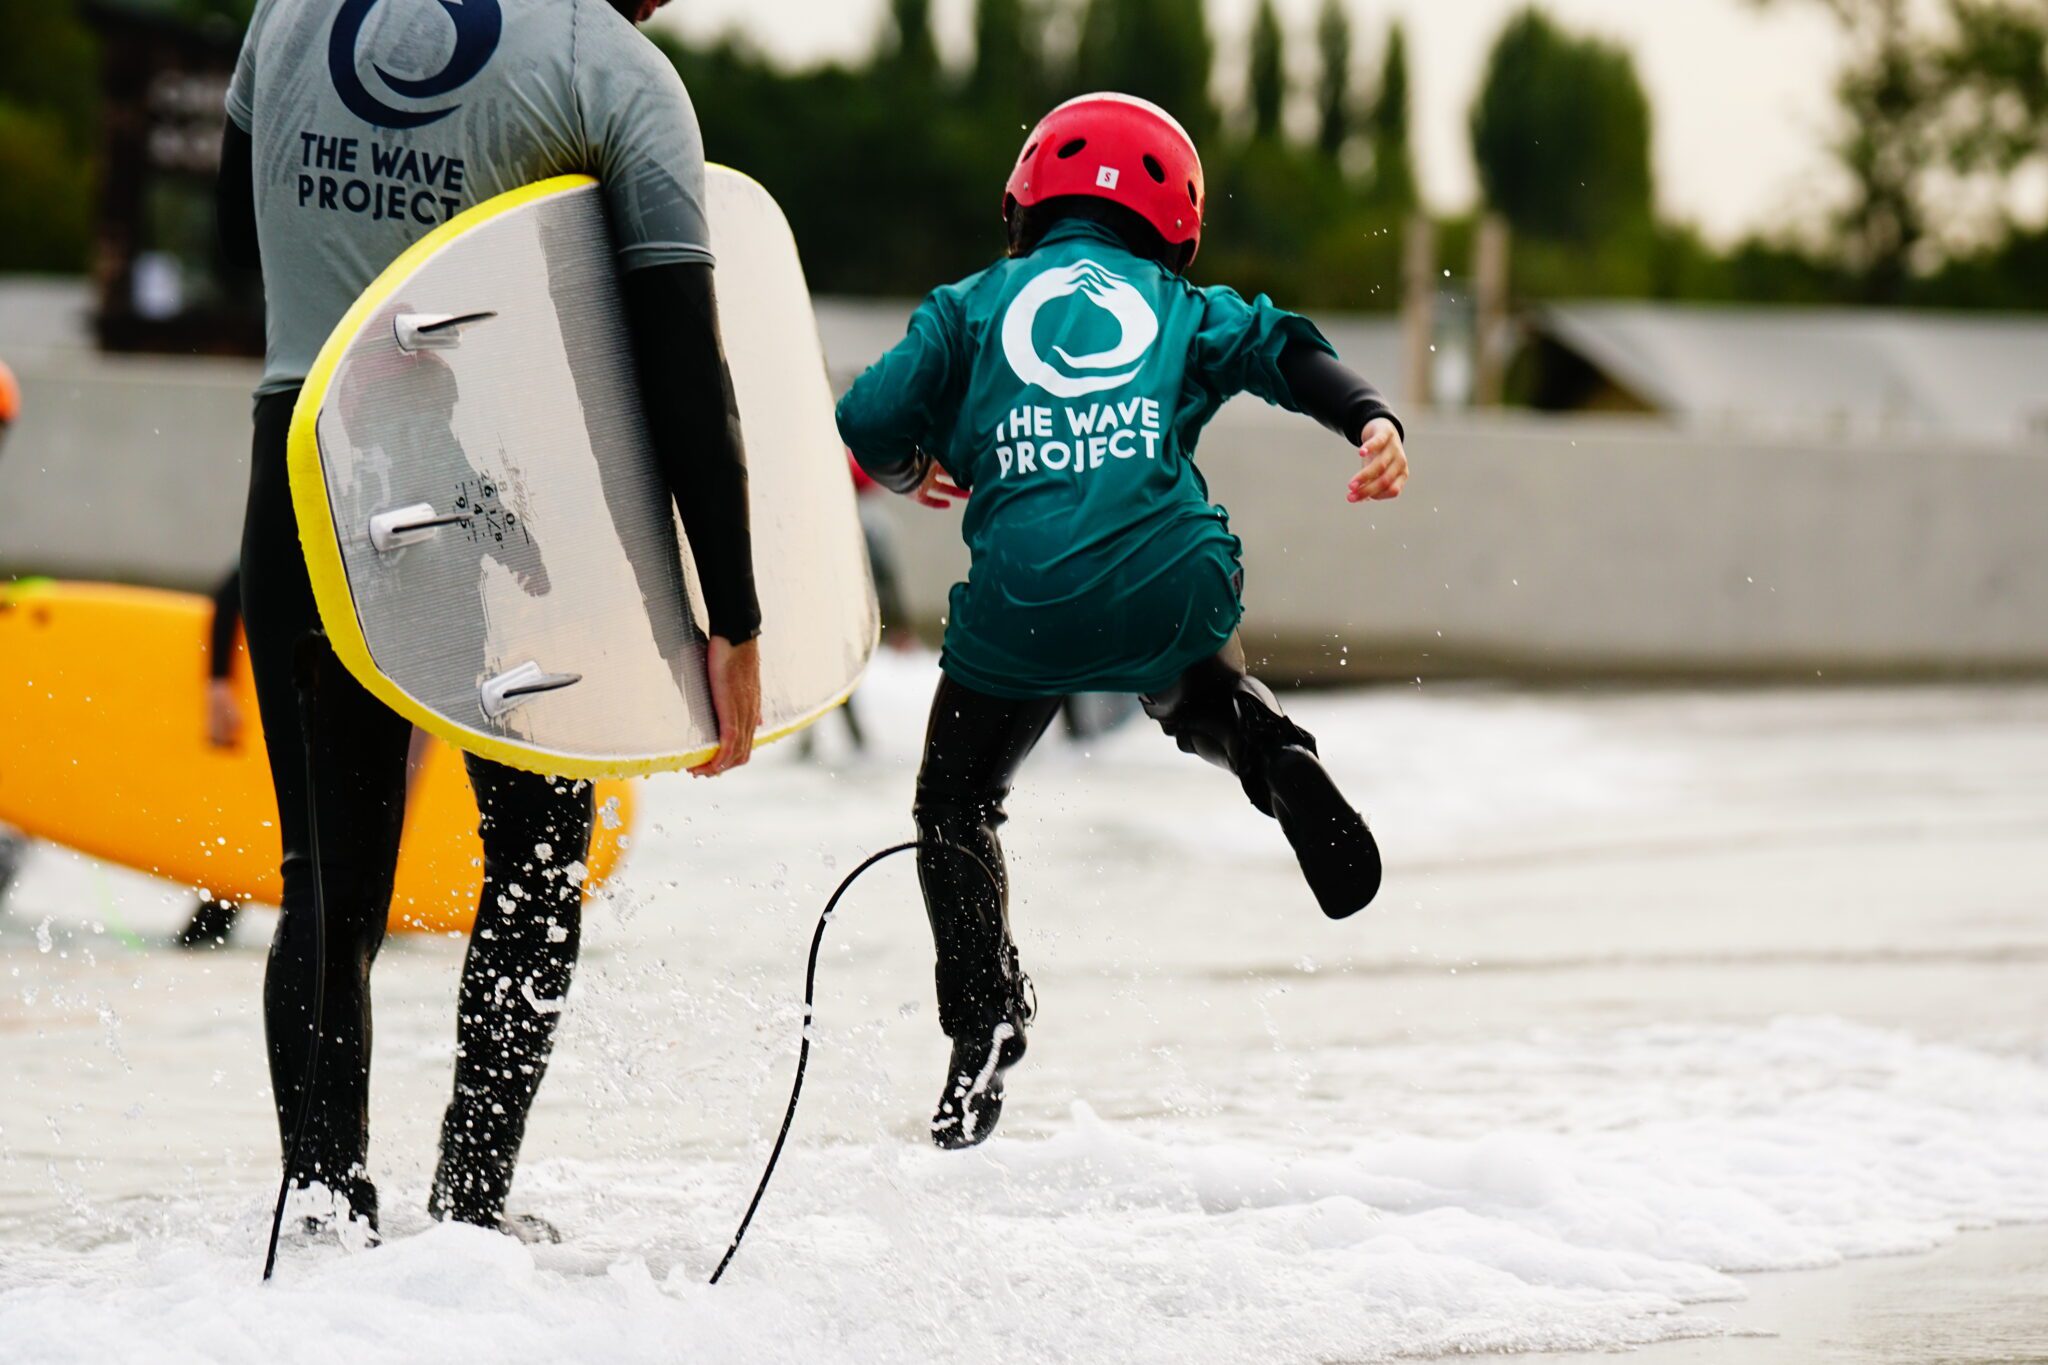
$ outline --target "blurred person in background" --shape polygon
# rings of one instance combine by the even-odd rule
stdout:
[[[0,359],[0,451],[4,451],[7,436],[12,427],[19,419],[22,407],[22,394],[18,379],[12,369]]]
[[[240,618],[241,578],[237,568],[218,584],[213,595],[208,637],[204,724],[209,745],[228,751],[240,746],[246,722],[230,681]],[[232,900],[201,895],[175,942],[186,948],[218,946],[226,942],[241,908]]]
[[[9,432],[20,416],[22,401],[20,385],[13,371],[4,361],[0,361],[0,454],[4,450]],[[6,891],[17,875],[28,844],[27,840],[9,828],[0,825],[0,897],[4,897]]]

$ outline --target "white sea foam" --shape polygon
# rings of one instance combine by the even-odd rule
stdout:
[[[1580,698],[1380,695],[1306,699],[1298,709],[1376,816],[1394,869],[1385,906],[1340,926],[1316,916],[1276,838],[1234,790],[1142,726],[1033,760],[1009,826],[1019,936],[1044,1007],[995,1141],[966,1155],[932,1152],[922,1134],[945,1056],[929,1008],[929,949],[911,875],[898,861],[850,895],[826,942],[810,1084],[783,1167],[725,1284],[706,1287],[779,1118],[798,1027],[801,955],[822,896],[862,852],[900,836],[929,660],[884,660],[866,714],[876,754],[819,768],[772,755],[737,781],[650,783],[627,886],[588,917],[585,957],[514,1198],[567,1234],[558,1248],[429,1224],[421,1207],[450,1062],[456,942],[394,940],[380,966],[372,1169],[384,1188],[385,1246],[287,1248],[275,1285],[257,1285],[275,1153],[258,1013],[262,916],[224,953],[176,956],[141,944],[182,912],[179,896],[43,851],[0,927],[0,1361],[893,1361],[950,1359],[1296,1363],[1635,1343],[1716,1331],[1715,1306],[1744,1292],[1736,1273],[1929,1249],[1969,1228],[2048,1216],[2048,1021],[2039,1002],[2048,695],[2035,692]]]
[[[1365,1360],[1399,1355],[1623,1344],[1712,1330],[1690,1307],[1740,1294],[1728,1271],[1826,1266],[1844,1257],[1924,1250],[1968,1227],[2048,1216],[2048,1074],[2037,1058],[1915,1042],[1897,1034],[1825,1021],[1787,1021],[1765,1028],[1663,1028],[1545,1039],[1529,1046],[1524,1084],[1550,1090],[1591,1068],[1656,1115],[1622,1125],[1597,1106],[1577,1128],[1500,1128],[1463,1138],[1327,1131],[1323,1143],[1222,1137],[1176,1119],[1111,1123],[1079,1103],[1047,1138],[1001,1138],[965,1157],[928,1152],[910,1142],[796,1144],[726,1285],[702,1285],[752,1173],[745,1160],[545,1159],[528,1172],[524,1197],[570,1229],[569,1245],[543,1249],[397,1212],[386,1246],[369,1253],[290,1248],[275,1286],[255,1284],[262,1212],[247,1184],[227,1200],[242,1216],[219,1222],[220,1198],[139,1201],[105,1212],[85,1244],[56,1248],[10,1239],[0,1251],[0,1334],[10,1360],[888,1360],[923,1358],[1174,1361]],[[1487,1046],[1430,1048],[1407,1060],[1421,1071],[1502,1062]]]

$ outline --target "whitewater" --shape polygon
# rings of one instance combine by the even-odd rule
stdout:
[[[543,1248],[427,1219],[425,1192],[451,1065],[458,940],[392,938],[377,969],[371,1160],[386,1212],[382,1248],[288,1245],[273,1285],[257,1281],[278,1157],[257,1007],[271,914],[251,911],[226,949],[189,955],[163,947],[191,892],[41,847],[0,912],[0,1361],[1066,1361],[1343,1362],[1490,1352],[1600,1349],[1722,1336],[1756,1273],[1926,1252],[1997,1226],[2048,1223],[2048,687],[1521,692],[1422,685],[1288,696],[1385,847],[1389,881],[1373,909],[1337,925],[1318,914],[1279,836],[1224,775],[1180,754],[1144,720],[1085,744],[1053,736],[1023,772],[1008,828],[1016,933],[1042,1007],[996,1140],[968,1154],[939,1154],[923,1136],[944,1064],[915,872],[900,858],[865,877],[827,933],[809,1084],[781,1170],[725,1283],[705,1286],[753,1187],[786,1098],[800,1020],[803,953],[825,894],[866,853],[903,837],[933,660],[883,654],[859,700],[868,753],[828,718],[808,759],[783,743],[721,780],[651,779],[623,874],[586,915],[584,961],[512,1199],[566,1234]]]

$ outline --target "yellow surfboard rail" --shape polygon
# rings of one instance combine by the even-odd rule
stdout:
[[[680,754],[613,759],[538,752],[517,742],[463,727],[419,702],[377,668],[355,609],[321,462],[316,423],[338,368],[360,331],[427,261],[452,242],[509,213],[549,197],[598,185],[596,178],[575,173],[541,180],[475,205],[426,234],[391,262],[354,302],[319,351],[296,400],[288,432],[287,459],[291,494],[301,545],[318,611],[333,650],[352,676],[383,703],[419,727],[456,748],[511,767],[567,778],[626,778],[697,766],[718,752],[716,743]],[[834,698],[798,720],[756,737],[757,744],[767,744],[797,733],[849,699],[859,679]]]

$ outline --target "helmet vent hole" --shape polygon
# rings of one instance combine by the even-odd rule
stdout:
[[[1086,138],[1077,138],[1069,141],[1058,148],[1056,155],[1059,159],[1068,159],[1076,155],[1086,147]]]
[[[1164,169],[1160,162],[1150,154],[1145,154],[1142,159],[1145,170],[1156,183],[1164,185],[1166,177]]]
[[[1186,187],[1191,206],[1199,208],[1199,200],[1194,182],[1189,180]]]
[[[1022,162],[1028,162],[1039,145],[1037,142],[1031,142],[1025,149],[1019,159]]]

